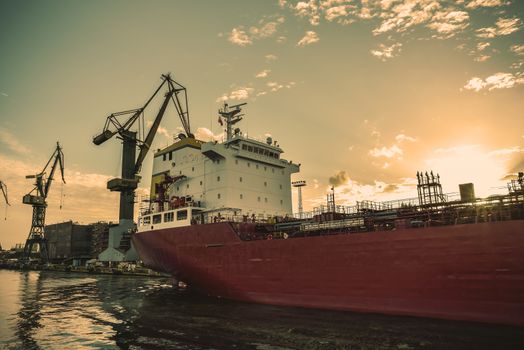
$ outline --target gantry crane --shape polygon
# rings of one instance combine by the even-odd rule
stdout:
[[[46,262],[48,258],[47,241],[44,234],[45,228],[45,217],[47,204],[46,200],[50,189],[57,166],[60,165],[61,176],[63,183],[65,183],[64,174],[64,156],[61,147],[57,141],[55,150],[42,171],[34,175],[27,175],[26,178],[35,179],[35,187],[27,194],[23,198],[23,204],[32,205],[33,209],[31,229],[25,244],[23,257],[24,261],[28,262],[31,254],[35,245],[37,245],[39,249],[41,262]],[[51,165],[50,171],[47,177],[46,169]]]
[[[161,76],[162,81],[160,85],[142,107],[135,109],[114,113],[108,116],[104,127],[101,133],[93,138],[93,144],[99,145],[105,142],[117,134],[123,143],[121,178],[112,179],[108,181],[107,188],[112,191],[120,192],[119,221],[120,228],[110,231],[108,251],[118,247],[124,232],[129,229],[133,222],[135,191],[140,180],[139,174],[143,162],[150,148],[169,102],[173,102],[187,137],[195,137],[191,134],[190,127],[186,88],[171,78],[168,73]],[[145,138],[143,137],[144,121],[143,115],[146,108],[163,87],[167,87],[163,102]],[[127,115],[132,115],[124,122],[120,122],[118,118]],[[100,258],[100,260],[113,261],[122,259],[116,258]],[[138,120],[138,131],[132,131],[133,127]],[[106,255],[120,255],[115,250]],[[139,150],[138,158],[136,156],[136,150],[138,146]]]
[[[10,206],[8,199],[7,185],[2,181],[0,179],[0,188],[3,194],[6,204],[6,211],[5,220],[7,220],[7,206]]]

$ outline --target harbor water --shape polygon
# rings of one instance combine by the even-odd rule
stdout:
[[[168,278],[98,275],[44,271],[21,271],[0,270],[0,349],[240,349],[280,350],[285,349],[524,349],[524,329],[515,327],[404,317],[279,307],[241,303],[198,295],[189,291],[179,291],[173,288]]]

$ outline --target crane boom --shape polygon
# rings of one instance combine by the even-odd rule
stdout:
[[[174,92],[171,89],[166,93],[164,101],[150,129],[144,141],[140,146],[140,152],[137,158],[135,165],[135,171],[136,173],[140,172],[142,163],[145,158],[155,136],[168,104]]]
[[[7,186],[4,182],[0,180],[0,187],[3,194],[4,199],[5,199],[6,204],[10,206],[10,204],[8,200],[8,195]]]

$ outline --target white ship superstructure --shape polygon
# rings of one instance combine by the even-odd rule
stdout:
[[[226,128],[226,138],[224,142],[204,142],[191,137],[182,137],[171,145],[156,152],[154,156],[150,204],[149,209],[142,213],[139,223],[139,229],[164,228],[168,222],[157,215],[154,225],[151,214],[172,211],[173,215],[166,215],[170,227],[177,226],[177,214],[180,210],[193,209],[179,215],[180,226],[189,224],[193,221],[206,222],[234,217],[244,219],[270,220],[275,217],[284,217],[292,214],[291,174],[299,171],[299,165],[281,158],[283,150],[269,137],[263,142],[247,137],[237,127],[234,131],[232,126],[241,120],[240,106],[227,107],[227,103],[220,113]]]

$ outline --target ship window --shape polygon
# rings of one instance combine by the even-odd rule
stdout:
[[[260,168],[259,167],[258,163],[257,165],[256,163],[256,169]]]
[[[267,182],[264,182],[264,186],[267,187]]]
[[[169,152],[169,160],[172,160],[172,152]]]
[[[178,221],[182,220],[186,220],[188,215],[187,210],[181,210],[177,212],[177,219]]]
[[[221,181],[220,180],[220,176],[217,176],[217,182]]]
[[[248,161],[247,166],[250,167],[250,163]]]
[[[240,194],[240,199],[243,199],[243,194]]]
[[[219,164],[220,162],[220,160],[216,160],[216,163]]]
[[[268,156],[269,152],[270,151],[266,150],[264,151],[264,155]]]
[[[203,183],[201,180],[200,183],[201,187]]]
[[[164,222],[172,222],[174,219],[174,214],[173,212],[169,212],[164,214]]]
[[[164,152],[163,157],[163,161],[166,161],[166,155]]]
[[[218,200],[219,199],[221,198],[221,194],[219,192],[217,195]]]
[[[282,184],[279,185],[280,189],[282,189]]]
[[[272,173],[276,172],[275,171],[274,167],[273,169],[272,167]]]
[[[242,147],[243,150],[247,150],[247,145],[243,144]]]
[[[161,223],[161,214],[156,214],[158,215],[153,215],[153,224],[156,224]]]
[[[188,185],[187,183],[186,188],[189,189],[189,184]]]
[[[236,159],[235,162],[235,164],[238,164],[238,159]]]
[[[243,181],[242,177],[239,177],[239,182],[242,182]]]
[[[281,206],[283,204],[283,200],[281,198],[280,202]]]
[[[179,191],[179,186],[177,186],[176,190]]]
[[[272,157],[274,157],[274,153],[273,152],[269,152],[269,156]]]
[[[143,225],[149,225],[151,221],[151,217],[149,216],[147,216],[142,219],[143,221]]]
[[[192,167],[192,171],[194,172],[194,167]]]
[[[261,199],[261,198],[259,196],[257,199],[259,203]]]
[[[267,171],[267,166],[264,166],[264,171]]]
[[[265,197],[265,201],[267,204],[268,200],[267,197]]]
[[[248,151],[251,152],[253,151],[253,147],[252,146],[248,146]]]

